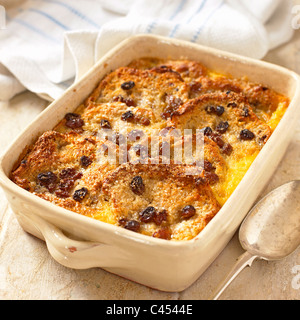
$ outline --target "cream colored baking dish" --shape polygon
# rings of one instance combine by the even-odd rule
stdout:
[[[229,241],[278,165],[293,135],[297,119],[300,115],[300,79],[298,75],[281,67],[186,42],[154,36],[145,35],[133,37],[123,42],[101,59],[79,82],[74,85],[59,99],[51,104],[11,145],[0,159],[0,182],[6,194],[11,207],[24,230],[46,241],[48,249],[53,258],[63,265],[73,268],[82,268],[99,267],[137,282],[160,290],[173,292],[185,290],[198,278],[220,253]],[[289,97],[291,101],[289,108],[273,134],[256,159],[235,191],[220,211],[200,234],[192,240],[184,242],[167,241],[142,235],[71,212],[37,197],[14,184],[8,177],[13,165],[26,145],[30,145],[42,132],[52,129],[67,112],[71,112],[91,93],[103,76],[112,70],[126,65],[134,59],[147,56],[176,59],[183,58],[199,61],[210,69],[223,74],[230,74],[235,77],[247,76],[250,81],[262,83]]]

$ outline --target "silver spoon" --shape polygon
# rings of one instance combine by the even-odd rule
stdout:
[[[297,249],[300,244],[300,180],[296,181],[292,181],[283,185],[272,191],[256,204],[246,217],[239,230],[239,238],[241,245],[246,252],[239,257],[233,268],[218,288],[212,299],[217,300],[223,292],[237,275],[247,266],[251,266],[252,262],[257,258],[271,261],[283,259]]]

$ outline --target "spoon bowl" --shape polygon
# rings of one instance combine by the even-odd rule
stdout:
[[[300,244],[300,180],[295,180],[285,184],[272,191],[263,198],[254,206],[245,219],[242,224],[239,231],[239,238],[241,245],[246,252],[240,256],[233,268],[218,288],[212,300],[217,300],[234,278],[247,266],[251,266],[252,262],[257,258],[267,260],[280,260],[286,257],[296,250]]]

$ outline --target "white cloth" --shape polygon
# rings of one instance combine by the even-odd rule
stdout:
[[[271,49],[289,40],[293,33],[291,25],[291,0],[162,0],[156,1],[148,0],[23,0],[21,4],[7,10],[6,30],[0,30],[0,100],[7,100],[26,88],[49,100],[57,99],[68,86],[83,75],[96,61],[117,44],[131,35],[140,34],[154,34],[186,40],[260,59]]]

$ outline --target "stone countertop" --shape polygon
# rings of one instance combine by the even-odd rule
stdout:
[[[9,207],[2,189],[0,189],[0,300],[47,300],[51,299],[62,300],[74,299],[85,300],[142,300],[195,300],[208,299],[217,286],[234,264],[238,257],[243,251],[239,243],[237,233],[232,239],[224,250],[206,271],[191,287],[180,293],[166,293],[151,289],[109,273],[99,268],[84,270],[75,270],[64,267],[53,260],[47,250],[45,243],[23,231]],[[300,248],[291,255],[282,261],[272,262],[256,260],[251,267],[243,270],[222,295],[220,299],[233,300],[251,299],[266,300],[300,300]],[[0,150],[3,151],[18,134],[26,126],[47,106],[47,102],[29,92],[24,92],[8,102],[0,102]],[[265,195],[270,190],[290,180],[300,179],[300,118],[299,124],[288,150],[273,177],[266,187],[261,196]],[[297,30],[292,40],[287,44],[270,52],[264,60],[281,65],[300,73],[300,34]]]

